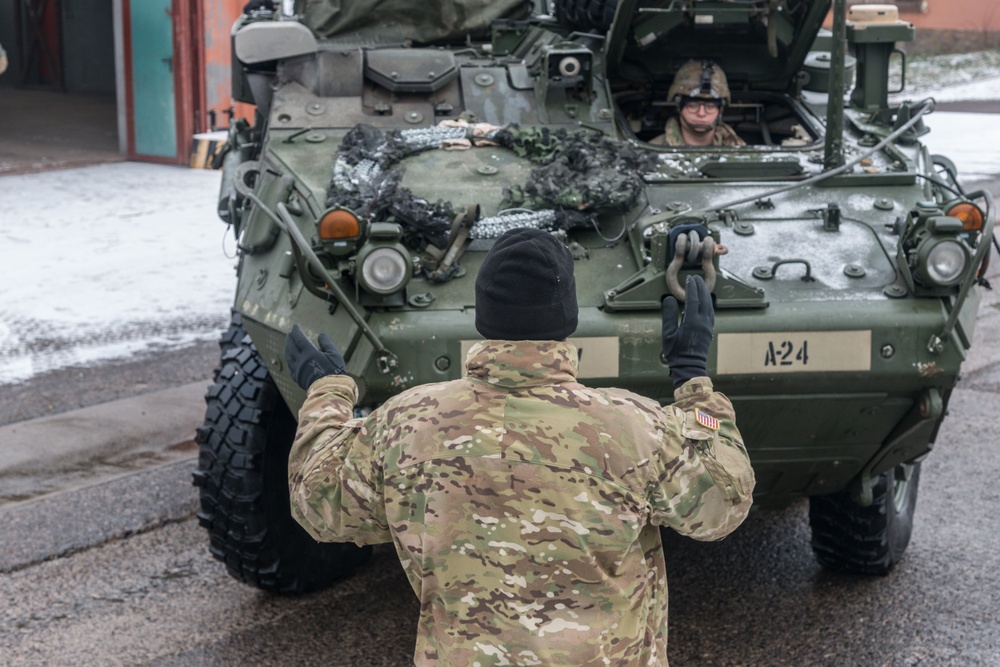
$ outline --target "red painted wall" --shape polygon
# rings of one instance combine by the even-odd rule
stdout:
[[[923,0],[923,2],[848,2],[848,6],[858,4],[898,4],[900,11],[900,20],[912,23],[916,28],[916,39],[901,48],[908,53],[959,53],[1000,48],[1000,0]],[[825,24],[828,29],[832,24],[832,12]],[[913,8],[922,5],[925,11]]]
[[[205,103],[202,130],[210,130],[213,117],[216,128],[226,128],[232,111],[237,117],[252,119],[252,106],[233,101],[231,93],[231,29],[233,24],[240,15],[247,0],[200,0],[202,6],[203,36]]]
[[[926,13],[914,12],[901,12],[901,19],[911,22],[918,28],[949,30],[1000,31],[1000,3],[996,0],[927,0],[927,9]]]
[[[914,10],[910,8],[913,3],[903,3],[900,7],[900,19],[914,24],[917,29],[989,31],[1000,31],[1000,0],[924,0],[926,11]],[[880,3],[870,2],[847,3],[849,6],[853,4],[896,4],[890,1],[885,1]],[[827,26],[833,21],[828,16]]]

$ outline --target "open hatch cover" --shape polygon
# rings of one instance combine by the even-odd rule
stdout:
[[[747,89],[785,92],[791,88],[829,11],[833,0],[621,0],[610,33],[608,64],[612,80],[641,84],[652,81],[669,85],[677,68],[689,59],[714,60],[726,72],[731,89]]]

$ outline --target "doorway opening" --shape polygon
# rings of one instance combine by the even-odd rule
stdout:
[[[0,77],[0,115],[4,120],[0,135],[0,174],[24,173],[104,162],[123,160],[118,122],[113,0],[0,0],[0,36],[9,61],[8,69]]]

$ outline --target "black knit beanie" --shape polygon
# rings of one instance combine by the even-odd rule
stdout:
[[[578,323],[578,310],[572,252],[549,233],[537,229],[521,228],[504,233],[487,254],[476,278],[476,330],[487,339],[516,340],[564,340],[575,331]]]

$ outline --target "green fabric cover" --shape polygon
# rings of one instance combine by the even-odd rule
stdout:
[[[327,38],[348,34],[380,41],[387,41],[396,39],[422,43],[461,39],[471,34],[486,34],[492,21],[499,18],[523,18],[529,15],[532,5],[531,0],[453,0],[442,2],[420,2],[412,0],[296,0],[296,13],[304,14],[304,22],[318,37]]]

